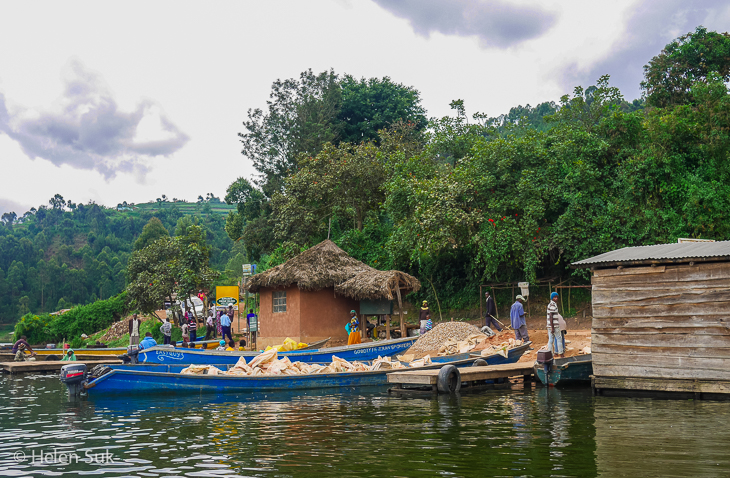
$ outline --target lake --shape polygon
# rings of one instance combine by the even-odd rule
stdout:
[[[73,476],[218,477],[241,476],[270,477],[433,477],[536,476],[573,477],[671,477],[730,476],[729,402],[592,397],[589,388],[565,390],[516,386],[456,396],[390,397],[385,388],[329,392],[209,395],[85,398],[69,401],[64,385],[53,375],[7,376],[0,377],[0,476]]]

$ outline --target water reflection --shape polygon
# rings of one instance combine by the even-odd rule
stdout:
[[[729,437],[727,430],[717,431],[716,418],[723,415],[726,404],[637,401],[627,399],[593,398],[588,390],[561,390],[541,388],[496,389],[472,394],[420,398],[391,396],[377,388],[361,393],[350,389],[340,393],[325,392],[97,398],[69,401],[64,388],[54,376],[0,378],[0,476],[70,475],[137,476],[368,476],[625,476],[670,476],[666,473],[626,473],[638,463],[652,462],[652,470],[660,470],[663,463],[675,471],[701,470],[694,476],[711,476],[711,462],[727,467],[729,463],[722,448]],[[113,463],[81,460],[75,463],[15,462],[14,452],[38,453],[55,450],[59,453],[76,453],[79,457],[113,455]],[[702,443],[688,446],[682,439],[667,442],[671,434],[662,428],[663,422]],[[644,451],[636,443],[647,443]]]

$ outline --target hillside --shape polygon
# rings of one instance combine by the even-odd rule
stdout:
[[[239,270],[244,257],[225,232],[225,214],[236,207],[221,203],[216,199],[198,203],[166,202],[108,208],[95,204],[75,204],[56,194],[46,205],[33,208],[21,217],[4,216],[0,228],[0,323],[12,324],[28,312],[39,314],[111,297],[123,291],[126,284],[125,271],[128,259],[143,228],[151,218],[157,217],[170,235],[179,235],[191,224],[199,224],[206,233],[206,240],[211,249],[210,264],[216,270]]]

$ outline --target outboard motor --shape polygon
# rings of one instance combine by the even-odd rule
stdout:
[[[83,390],[83,385],[87,378],[87,366],[84,364],[77,364],[71,363],[66,365],[62,366],[60,373],[60,380],[67,386],[70,399],[79,395]]]
[[[553,355],[552,351],[548,350],[539,350],[537,354],[537,362],[543,365],[546,376],[550,373],[553,363]]]
[[[139,346],[135,345],[131,345],[127,347],[127,353],[118,357],[122,360],[124,364],[138,364]]]

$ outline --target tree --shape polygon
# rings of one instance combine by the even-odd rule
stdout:
[[[357,80],[350,75],[346,75],[341,82],[342,92],[342,105],[337,117],[342,123],[342,133],[337,140],[354,144],[371,141],[379,142],[379,131],[390,127],[399,121],[413,123],[417,130],[423,130],[428,122],[425,114],[425,110],[420,103],[420,93],[414,88],[393,82],[389,77],[363,79]]]
[[[711,72],[718,74],[726,83],[730,80],[730,34],[709,31],[700,25],[695,31],[682,36],[666,45],[660,54],[652,58],[644,68],[644,81],[640,84],[646,95],[647,104],[656,107],[664,107],[692,103],[691,87],[696,81],[705,81]]]
[[[243,123],[245,131],[238,134],[243,147],[241,153],[251,160],[255,168],[260,174],[258,183],[269,198],[274,192],[279,190],[284,177],[295,168],[298,155],[302,153],[313,155],[317,153],[323,144],[336,138],[337,134],[335,120],[342,99],[337,76],[332,70],[315,75],[311,69],[301,73],[299,79],[276,80],[273,84],[266,111],[255,109],[248,109],[248,120]]]
[[[141,233],[134,244],[134,250],[140,250],[146,247],[153,242],[163,237],[169,237],[169,233],[160,220],[156,217],[152,217],[143,228]]]
[[[130,257],[127,268],[127,288],[128,296],[134,306],[144,313],[152,314],[161,307],[165,300],[170,300],[174,292],[180,300],[185,300],[201,289],[209,289],[218,274],[209,267],[210,248],[207,246],[202,228],[191,224],[186,230],[186,235],[172,238],[163,237],[140,250],[134,251]]]
[[[263,193],[252,185],[246,178],[239,178],[228,187],[225,199],[226,204],[236,204],[238,212],[247,222],[261,216],[266,199]]]
[[[49,200],[49,203],[52,207],[52,209],[57,210],[62,210],[66,207],[66,202],[63,197],[59,194],[55,194],[54,197]]]
[[[306,244],[311,237],[321,233],[327,226],[327,218],[336,215],[340,218],[346,218],[352,221],[354,229],[362,231],[364,219],[384,201],[384,184],[386,176],[386,170],[377,147],[371,143],[365,143],[355,146],[343,142],[338,146],[328,144],[319,155],[313,158],[302,158],[297,172],[286,179],[284,191],[275,195],[272,201],[272,221],[277,239],[290,241],[299,244]]]
[[[12,225],[15,221],[17,218],[17,214],[14,212],[7,212],[3,214],[1,218],[2,222],[6,224],[7,225]]]

